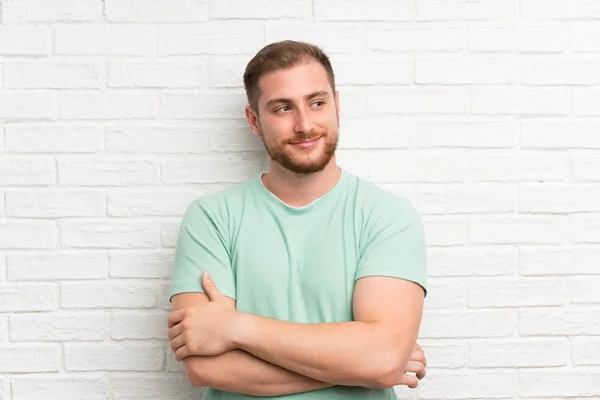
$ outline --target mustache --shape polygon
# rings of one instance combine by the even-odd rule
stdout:
[[[327,135],[328,131],[325,129],[321,129],[319,130],[314,130],[309,133],[304,133],[304,132],[296,134],[293,139],[289,140],[288,143],[294,143],[315,139],[319,137]]]

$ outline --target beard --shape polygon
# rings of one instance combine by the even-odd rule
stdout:
[[[260,137],[263,142],[266,152],[273,161],[290,171],[299,174],[310,174],[322,171],[330,161],[336,151],[339,139],[338,128],[333,131],[324,130],[314,130],[309,133],[300,133],[290,140],[279,142],[275,140],[270,141],[266,140],[261,127],[259,126]],[[323,144],[319,143],[315,144],[315,148],[310,148],[307,150],[298,149],[298,150],[293,149],[291,143],[315,139],[321,137]]]

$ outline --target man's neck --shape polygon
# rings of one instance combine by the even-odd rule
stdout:
[[[262,183],[268,190],[283,202],[289,206],[296,207],[302,207],[307,205],[329,192],[338,182],[341,175],[341,171],[337,165],[335,154],[323,170],[312,174],[300,174],[292,172],[269,160],[269,171],[262,176]]]

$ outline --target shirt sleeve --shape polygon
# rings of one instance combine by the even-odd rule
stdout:
[[[370,276],[386,276],[399,278],[415,282],[423,288],[426,297],[428,288],[427,280],[426,241],[424,229],[421,219],[417,211],[409,201],[401,198],[396,198],[382,203],[368,220],[365,230],[366,240],[357,268],[355,279]]]
[[[171,303],[173,295],[186,292],[200,292],[205,293],[201,283],[201,275],[204,270],[208,270],[221,293],[234,299],[236,298],[235,285],[235,278],[232,268],[227,242],[226,228],[221,224],[201,201],[195,200],[187,209],[182,219],[179,231],[172,276],[169,300]]]

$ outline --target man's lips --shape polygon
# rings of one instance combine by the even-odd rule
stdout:
[[[321,138],[323,136],[320,136],[295,142],[290,142],[290,144],[297,145],[306,144],[315,142]]]

